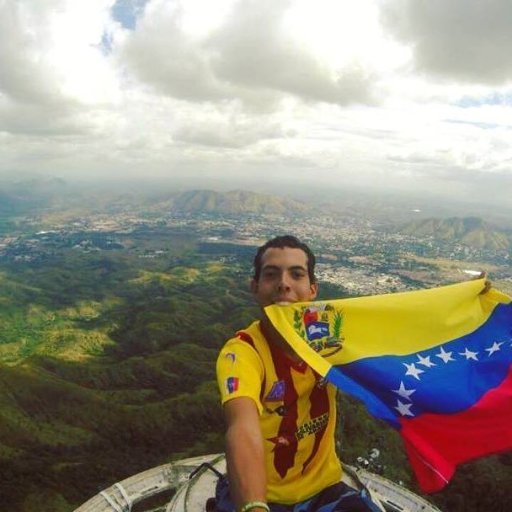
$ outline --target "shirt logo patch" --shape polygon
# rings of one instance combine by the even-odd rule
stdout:
[[[300,427],[296,432],[296,437],[299,441],[305,437],[309,435],[315,434],[320,431],[326,428],[329,418],[329,413],[326,413],[314,418],[300,426]]]
[[[271,390],[265,398],[265,401],[273,402],[280,401],[284,400],[285,390],[285,382],[282,380],[280,380],[275,382],[272,386]]]
[[[232,363],[235,363],[236,359],[236,357],[235,353],[230,352],[225,354],[225,358],[231,360]]]
[[[237,391],[239,387],[239,378],[237,377],[228,377],[226,380],[226,389],[228,394],[231,394]]]

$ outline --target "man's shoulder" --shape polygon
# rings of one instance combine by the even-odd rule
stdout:
[[[229,343],[237,342],[248,343],[254,346],[262,337],[260,326],[260,321],[256,320],[247,327],[236,332],[231,338],[226,341],[225,345]]]
[[[246,328],[236,332],[233,337],[227,340],[221,349],[219,355],[219,359],[226,356],[226,354],[232,358],[231,354],[248,355],[250,358],[255,357],[262,358],[262,353],[266,353],[267,349],[266,346],[266,340],[261,331],[259,321],[255,321]]]
[[[256,371],[258,376],[255,381],[264,375],[265,359],[265,348],[262,344],[262,336],[259,331],[259,322],[255,322],[246,329],[239,331],[225,343],[218,354],[216,366],[217,370],[217,377],[223,379],[227,378],[235,379],[237,385],[242,382],[241,378],[244,377],[243,382],[247,381],[248,375],[251,371]],[[231,398],[234,390],[230,392]]]

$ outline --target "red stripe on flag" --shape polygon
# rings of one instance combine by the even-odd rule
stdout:
[[[404,441],[408,455],[422,490],[427,493],[439,491],[446,485],[452,476],[457,465],[478,457],[508,450],[512,444],[512,366],[506,378],[499,386],[488,392],[472,407],[460,413],[447,415],[425,414],[412,419],[402,418],[400,432]]]

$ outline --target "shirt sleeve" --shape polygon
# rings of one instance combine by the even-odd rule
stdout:
[[[222,405],[233,398],[244,397],[248,397],[254,400],[261,415],[263,409],[260,397],[262,384],[264,379],[264,368],[261,359],[255,349],[247,343],[241,340],[235,338],[228,341],[222,349],[218,357],[216,366],[217,380],[221,396]]]

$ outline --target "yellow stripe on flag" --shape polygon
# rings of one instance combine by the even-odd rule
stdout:
[[[291,304],[286,306],[274,305],[265,308],[265,312],[274,326],[299,355],[324,376],[331,364],[345,364],[362,358],[386,355],[402,355],[427,349],[470,333],[486,322],[497,303],[509,303],[512,298],[492,288],[484,293],[485,278],[431,289],[400,293],[354,298]],[[310,340],[306,334],[308,309],[318,316],[318,326],[329,324],[331,345],[328,337],[322,341]],[[340,340],[342,348],[338,351],[334,348],[336,337]],[[312,359],[311,347],[322,357]],[[336,336],[331,336],[334,328]],[[318,328],[310,325],[311,329]]]

